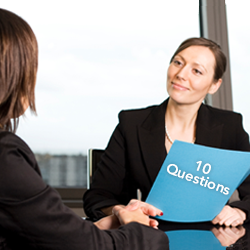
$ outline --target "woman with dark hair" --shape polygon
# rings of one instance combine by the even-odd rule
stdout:
[[[36,79],[38,60],[38,50],[36,38],[30,26],[21,18],[13,13],[6,10],[0,9],[0,136],[0,249],[53,249],[67,250],[94,249],[98,250],[105,249],[134,249],[138,250],[145,249],[168,249],[168,239],[165,233],[157,229],[158,222],[148,217],[163,213],[158,209],[145,203],[131,200],[127,207],[115,206],[112,214],[94,223],[84,220],[75,214],[63,204],[59,195],[54,189],[47,185],[43,181],[34,155],[26,143],[13,133],[17,128],[19,118],[29,106],[32,112],[36,113],[34,92]],[[114,229],[119,228],[115,230],[105,231],[99,229]]]
[[[226,68],[226,58],[221,49],[215,42],[204,38],[191,38],[184,41],[178,48],[171,59],[167,74],[167,91],[170,97],[161,104],[141,109],[121,111],[119,115],[119,123],[113,133],[98,168],[93,177],[91,188],[84,194],[84,208],[87,215],[94,218],[99,218],[109,214],[113,206],[119,204],[126,204],[129,199],[137,197],[137,189],[141,190],[143,202],[147,196],[174,140],[178,140],[223,149],[246,151],[250,151],[249,137],[243,128],[241,114],[214,108],[202,103],[207,94],[214,94],[219,88],[222,82],[222,77]],[[237,226],[250,219],[250,176],[238,188],[240,200],[226,205],[216,218],[212,222],[216,224]]]

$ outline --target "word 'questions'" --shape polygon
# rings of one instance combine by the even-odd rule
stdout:
[[[187,173],[178,168],[179,167],[175,164],[169,164],[167,167],[167,172],[171,175],[185,180],[197,185],[198,184],[203,187],[206,188],[208,188],[212,190],[219,191],[223,194],[226,195],[228,195],[230,189],[221,184],[217,184],[209,179],[209,176],[206,177],[206,178],[203,176],[194,175],[190,173]],[[211,165],[208,163],[204,164],[202,168],[202,161],[199,161],[195,163],[199,164],[198,165],[196,170],[199,172],[201,168],[204,175],[208,175],[210,173],[211,169]]]

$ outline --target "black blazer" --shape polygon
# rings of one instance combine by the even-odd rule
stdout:
[[[155,249],[163,250],[168,249],[168,237],[164,232],[136,223],[131,223],[121,227],[117,230],[103,231],[99,230],[92,222],[83,220],[62,203],[60,196],[54,189],[44,183],[41,177],[37,163],[33,154],[27,145],[17,136],[9,132],[0,132],[0,249],[39,249],[80,250],[84,249],[91,250],[118,249],[125,250],[134,249],[139,250],[144,249],[148,250]]]
[[[94,174],[91,189],[86,192],[83,198],[85,211],[88,216],[98,218],[104,215],[99,208],[110,206],[121,203],[126,204],[132,198],[136,198],[136,190],[140,189],[142,193],[142,200],[145,200],[167,154],[165,147],[165,116],[168,99],[161,104],[156,106],[152,106],[142,109],[122,111],[119,115],[119,123],[113,133],[97,170]],[[221,110],[202,104],[198,112],[196,124],[196,144],[204,145],[224,149],[250,151],[249,137],[242,127],[242,115],[233,112]],[[240,197],[245,201],[235,202],[230,205],[240,208],[249,214],[250,210],[250,177],[248,177],[239,188]]]

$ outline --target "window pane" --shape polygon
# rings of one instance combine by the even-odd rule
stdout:
[[[170,58],[178,46],[184,39],[195,36],[199,36],[199,0],[190,1],[182,0],[174,1],[158,0],[154,1],[130,0],[126,1],[110,0],[88,0],[57,1],[8,0],[2,3],[2,8],[6,8],[22,16],[32,27],[37,37],[39,45],[39,68],[36,91],[38,117],[33,117],[26,111],[26,119],[21,119],[18,133],[30,146],[38,154],[49,154],[50,159],[46,163],[40,162],[40,167],[47,169],[45,180],[52,185],[69,185],[67,181],[68,175],[77,176],[69,171],[77,171],[72,159],[78,159],[78,155],[86,155],[87,148],[105,148],[110,136],[118,121],[117,116],[120,110],[147,106],[160,103],[167,97],[166,86],[166,72]],[[53,182],[48,176],[54,171],[56,177],[60,173],[66,174],[61,184],[59,180],[53,177]],[[71,158],[65,158],[67,162],[58,163],[63,159],[62,155],[75,155]],[[85,181],[87,175],[80,174]]]
[[[46,154],[35,154],[37,160],[40,168],[41,169],[41,173],[45,182],[56,187],[80,187],[87,188],[87,180],[86,176],[87,172],[87,161],[86,156],[80,154],[78,155],[72,155],[60,154],[56,155]]]
[[[231,74],[232,80],[233,102],[234,111],[239,112],[243,115],[243,122],[245,130],[249,133],[250,131],[250,124],[249,99],[250,85],[248,79],[249,65],[248,60],[248,56],[250,56],[250,35],[249,30],[250,26],[249,19],[249,12],[250,2],[247,0],[243,0],[237,3],[238,2],[231,0],[226,1],[227,10],[228,28],[229,38],[230,52]]]

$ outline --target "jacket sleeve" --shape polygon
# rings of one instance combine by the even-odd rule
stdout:
[[[40,176],[36,162],[33,154],[26,145],[14,135],[9,135],[4,138],[0,138],[0,209],[0,227],[4,237],[7,239],[12,249],[19,249],[23,247],[27,249],[45,249],[76,250],[81,249],[100,250],[108,249],[112,250],[117,249],[125,250],[130,249],[168,249],[168,238],[164,232],[136,223],[131,223],[116,230],[106,231],[99,230],[92,222],[86,221],[72,212],[71,210],[62,203],[59,194],[52,188],[45,184]]]
[[[250,221],[250,176],[248,176],[241,184],[237,189],[239,193],[239,195],[240,201],[236,201],[229,204],[230,206],[239,208],[245,212],[247,216],[246,222]],[[238,114],[238,127],[236,135],[236,150],[245,151],[250,151],[249,137],[248,133],[244,130],[242,123],[242,115]]]
[[[100,209],[102,208],[111,206],[119,204],[127,204],[132,197],[128,194],[126,184],[126,177],[127,173],[126,166],[126,140],[124,134],[122,126],[122,122],[120,122],[115,129],[111,137],[107,147],[104,153],[96,171],[95,171],[90,189],[85,193],[83,198],[84,208],[86,215],[93,219],[98,219],[105,216]],[[121,115],[120,113],[119,118],[121,120]]]

